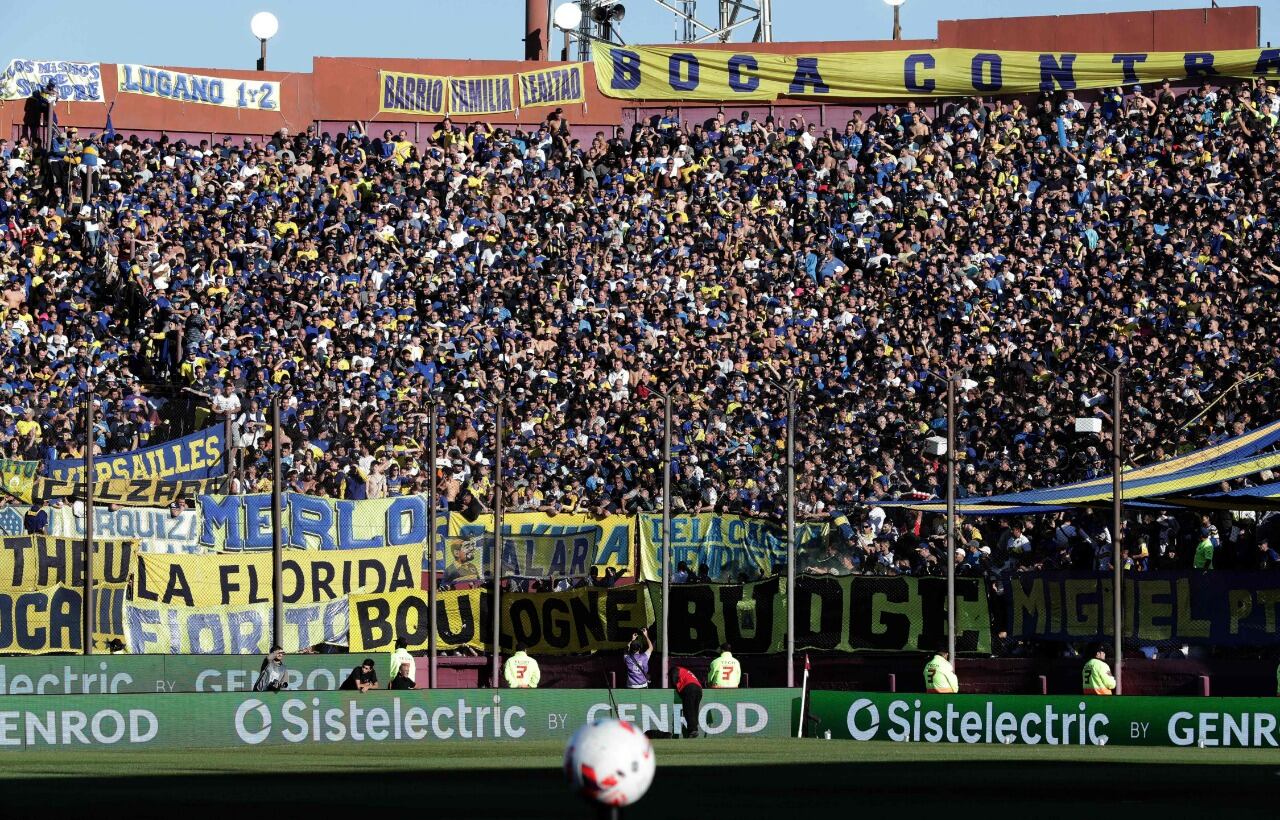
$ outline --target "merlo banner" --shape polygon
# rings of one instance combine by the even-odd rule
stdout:
[[[583,588],[557,593],[530,594],[512,593],[501,596],[501,647],[509,652],[521,643],[533,654],[567,654],[625,648],[634,632],[654,622],[644,586],[634,584],[610,588]],[[351,595],[350,652],[393,648],[396,638],[404,638],[410,650],[427,648],[429,639],[428,595],[420,589],[381,595]],[[488,588],[438,592],[436,603],[438,649],[453,649],[466,645],[482,651],[492,646],[491,596]]]
[[[343,500],[285,492],[282,496],[282,541],[288,547],[317,550],[360,550],[385,547],[422,546],[427,542],[428,500],[425,495],[411,495],[365,500]],[[264,494],[201,496],[197,503],[201,521],[199,543],[216,549],[229,551],[270,550],[272,546],[271,515],[271,495]],[[443,522],[446,516],[440,515],[437,520]]]
[[[598,87],[605,96],[636,100],[676,100],[718,102],[774,100],[786,96],[851,99],[955,97],[1098,88],[1173,80],[1222,77],[1280,79],[1280,48],[1184,52],[1083,53],[931,48],[877,52],[840,52],[806,55],[700,48],[689,45],[657,46],[623,46],[593,41],[592,58]]]
[[[1259,698],[933,695],[910,695],[814,690],[810,694],[809,714],[818,719],[817,727],[837,738],[901,742],[1099,746],[1111,744],[1128,746],[1274,748],[1280,745],[1280,700]]]

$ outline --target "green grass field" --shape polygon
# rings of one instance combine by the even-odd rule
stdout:
[[[626,818],[732,817],[850,816],[891,811],[912,816],[939,810],[947,816],[1024,817],[1077,815],[1185,817],[1203,811],[1229,812],[1229,818],[1276,816],[1280,800],[1280,752],[1213,749],[1143,749],[1067,747],[952,746],[829,741],[699,739],[655,742],[659,773],[646,799],[625,813]],[[24,809],[56,818],[83,808],[86,817],[225,816],[282,806],[286,818],[304,810],[368,817],[409,810],[426,817],[592,817],[593,812],[568,793],[560,771],[561,749],[559,742],[484,742],[464,745],[422,744],[314,746],[209,752],[14,752],[0,756],[0,817],[19,817]]]

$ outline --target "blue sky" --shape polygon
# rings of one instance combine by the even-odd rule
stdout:
[[[271,10],[280,18],[280,32],[270,44],[269,67],[276,70],[310,71],[311,56],[363,56],[516,59],[522,56],[524,0],[410,0],[404,3],[372,3],[367,0],[219,0],[213,4],[191,3],[156,4],[153,0],[118,0],[114,3],[61,0],[55,5],[15,1],[8,4],[0,31],[0,65],[15,57],[207,67],[253,67],[259,49],[247,26],[255,11]],[[939,19],[1014,16],[1030,13],[1055,14],[1207,7],[1210,0],[1037,0],[984,0],[968,4],[947,0],[907,0],[902,8],[903,36],[909,38],[932,38]],[[892,14],[882,0],[774,0],[775,40],[876,39],[890,36]],[[673,38],[673,15],[649,0],[625,0],[628,14],[621,27],[628,42],[668,42]],[[1221,5],[1262,5],[1262,42],[1280,43],[1280,8],[1270,0],[1243,3],[1222,0]],[[703,21],[715,19],[715,0],[701,0]]]

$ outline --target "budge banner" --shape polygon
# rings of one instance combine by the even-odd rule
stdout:
[[[1280,745],[1280,700],[1255,698],[1075,697],[1061,696],[901,695],[814,690],[810,695],[810,714],[818,718],[820,730],[831,730],[833,737],[864,741],[873,740],[937,743],[1008,743],[1081,746],[1116,745],[1185,747],[1189,746],[1255,748],[1273,748]]]
[[[585,63],[573,63],[550,68],[520,73],[516,75],[520,93],[520,107],[527,107],[557,105],[583,102],[585,98],[583,80]]]
[[[261,659],[242,655],[142,655],[117,654],[91,656],[0,658],[0,695],[55,695],[217,692],[251,691],[259,671]],[[285,657],[290,691],[337,690],[348,674],[364,658],[343,654],[296,654]],[[379,655],[375,660],[377,669],[384,669],[390,659]]]
[[[192,479],[213,478],[224,474],[223,451],[223,425],[217,425],[189,436],[131,452],[95,455],[96,480],[105,481],[112,479]],[[82,459],[54,460],[48,463],[48,478],[60,482],[83,481],[84,463]]]
[[[441,115],[445,113],[448,102],[448,77],[424,75],[402,72],[379,71],[379,111],[423,115]]]
[[[693,573],[703,564],[708,565],[710,580],[729,583],[738,581],[741,573],[752,579],[772,574],[773,567],[787,562],[786,527],[771,521],[732,515],[708,513],[700,514],[673,515],[671,521],[672,568],[684,561]],[[661,557],[662,515],[642,514],[640,518],[640,580],[660,581],[662,576]],[[810,522],[796,525],[798,548],[825,536],[829,524]]]
[[[205,607],[270,603],[272,596],[272,555],[263,553],[194,555],[142,554],[138,556],[133,598],[169,606]],[[327,602],[355,592],[376,593],[416,588],[420,573],[420,548],[392,548],[326,553],[292,550],[285,553],[282,560],[282,599],[285,604],[310,604]]]
[[[944,644],[946,632],[946,584],[944,578],[852,577],[796,578],[796,647],[801,648],[847,651],[871,649],[888,650],[930,650]],[[728,641],[738,653],[783,652],[786,628],[784,580],[778,577],[743,585],[688,584],[672,585],[669,630],[672,653],[692,653],[710,650]],[[989,616],[985,588],[977,579],[957,579],[957,651],[986,653],[990,651]],[[647,581],[655,611],[661,611],[660,585]]]
[[[170,553],[196,553],[204,550],[197,541],[199,523],[197,515],[192,509],[175,513],[166,508],[128,507],[113,509],[106,507],[94,507],[94,539],[137,539],[141,552]],[[85,537],[85,518],[75,514],[75,509],[69,504],[50,510],[50,531],[52,535],[80,539]]]
[[[217,606],[176,606],[131,599],[124,607],[126,644],[131,654],[251,654],[261,656],[269,650],[272,642],[273,615],[270,603],[241,604]],[[298,652],[322,643],[346,645],[349,624],[348,598],[342,598],[316,603],[286,603],[282,614],[284,634],[279,643],[288,652]]]
[[[141,695],[125,698],[97,695],[72,695],[56,698],[17,695],[6,698],[0,718],[0,750],[43,749],[210,749],[303,744],[500,740],[550,740],[563,742],[590,719],[608,714],[611,694],[606,690],[549,690],[429,690],[361,693],[315,692],[300,697],[289,694],[223,693]],[[799,690],[791,689],[706,690],[699,712],[705,734],[728,737],[784,737],[790,735]],[[641,726],[665,731],[676,730],[682,717],[672,690],[634,691],[615,691],[619,711]]]
[[[205,104],[231,108],[270,111],[278,110],[280,103],[280,82],[205,76],[134,64],[118,64],[117,69],[117,87],[120,92],[160,98],[180,102]]]
[[[592,42],[592,58],[598,86],[606,96],[629,99],[714,101],[773,100],[785,95],[857,99],[965,96],[1097,88],[1200,77],[1280,77],[1280,48],[1187,52],[1088,53],[1052,53],[948,48],[877,52],[845,52],[804,55],[699,48],[686,45],[633,47]]]
[[[509,652],[521,643],[532,653],[565,654],[624,648],[635,631],[654,622],[643,585],[634,584],[610,588],[582,588],[559,593],[531,594],[514,593],[502,595],[501,647]],[[386,595],[351,595],[351,652],[392,648],[397,638],[403,638],[411,649],[427,648],[429,638],[428,600],[425,591],[415,590]],[[437,646],[445,650],[466,645],[483,650],[492,645],[491,595],[487,589],[438,592],[436,603]]]
[[[609,516],[597,518],[579,514],[511,513],[504,515],[503,574],[524,578],[576,577],[588,574],[593,565],[602,571],[610,567],[623,575],[631,573],[631,549],[635,519],[628,516]],[[483,515],[470,522],[455,512],[448,518],[449,549],[444,560],[445,573],[456,573],[459,578],[474,577],[491,566],[491,544],[484,541],[493,535],[493,515]]]
[[[1124,639],[1131,642],[1224,645],[1272,645],[1280,643],[1280,578],[1270,573],[1210,572],[1153,572],[1126,576],[1122,588]],[[1009,581],[1009,635],[1014,638],[1088,642],[1114,635],[1111,575],[1051,572],[1016,575]]]
[[[0,591],[0,654],[36,654],[82,652],[83,600],[81,589],[56,584],[51,586],[23,591]],[[97,584],[95,588],[97,605],[92,628],[94,645],[104,651],[111,639],[123,639],[123,608],[127,592],[126,584]]]
[[[57,584],[64,584],[76,587],[82,586],[84,581],[85,541],[68,538],[36,535],[7,537],[0,539],[0,590],[27,591]],[[128,582],[137,545],[133,540],[94,539],[94,579],[98,583],[123,584]]]
[[[57,89],[57,99],[61,101],[104,102],[101,80],[101,67],[99,63],[13,59],[0,77],[0,99],[7,100],[23,99],[44,88],[49,81],[53,81]]]

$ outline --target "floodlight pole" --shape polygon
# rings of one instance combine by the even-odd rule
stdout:
[[[1119,364],[1112,373],[1113,383],[1112,433],[1113,471],[1113,597],[1114,642],[1116,694],[1123,694],[1123,622],[1122,593],[1123,573],[1121,561],[1121,534],[1123,510],[1123,483],[1122,479],[1123,459],[1122,424],[1123,402],[1122,396],[1123,382],[1121,369]]]
[[[284,646],[282,579],[282,464],[281,453],[282,439],[280,423],[279,394],[272,396],[271,407],[272,441],[272,471],[271,510],[272,532],[272,600],[273,646]]]
[[[428,688],[436,688],[438,684],[437,677],[437,615],[436,611],[438,582],[437,575],[437,546],[438,542],[437,517],[438,492],[436,450],[437,444],[437,409],[433,400],[428,397],[428,451],[427,456],[429,477],[428,492],[428,539],[427,543],[428,585],[427,595],[429,616],[428,649],[429,653]]]
[[[94,616],[97,602],[94,592],[94,549],[95,545],[94,526],[95,465],[94,460],[94,394],[92,389],[87,393],[85,420],[84,492],[85,532],[84,546],[85,550],[84,583],[82,598],[82,651],[85,656],[93,654],[93,636]]]

